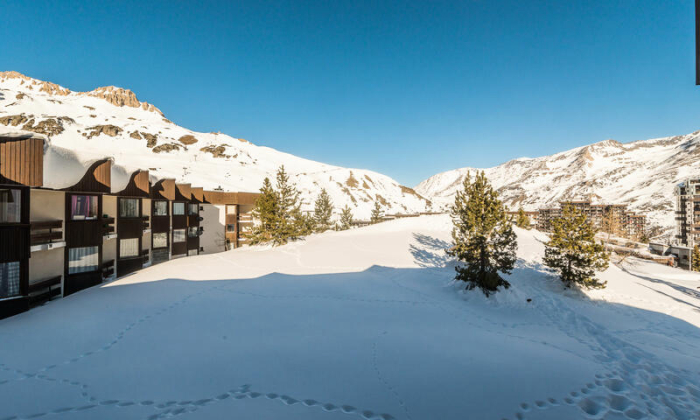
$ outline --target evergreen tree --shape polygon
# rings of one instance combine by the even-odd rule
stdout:
[[[283,165],[278,170],[276,177],[276,189],[278,208],[275,227],[273,233],[273,243],[276,245],[284,244],[301,236],[300,227],[300,221],[304,218],[301,214],[299,198],[300,193],[297,189],[295,184],[291,183]]]
[[[595,270],[603,270],[607,268],[609,257],[602,244],[596,243],[595,238],[596,230],[591,225],[584,214],[571,206],[565,206],[561,217],[552,220],[552,236],[550,241],[546,244],[544,262],[549,267],[557,271],[562,281],[568,286],[575,284],[590,288],[605,288],[605,282],[601,282],[595,278]]]
[[[350,229],[353,219],[352,211],[348,205],[346,205],[342,210],[342,211],[340,219],[340,227],[339,225],[340,230],[346,230]]]
[[[255,206],[252,212],[252,216],[256,221],[251,230],[246,236],[250,239],[252,245],[271,241],[273,233],[276,227],[278,212],[278,198],[273,188],[269,178],[265,178],[262,186],[260,189],[260,194],[256,201]]]
[[[311,234],[315,231],[316,225],[314,217],[308,214],[303,214],[298,206],[293,210],[291,218],[294,227],[293,232],[294,230],[293,236],[289,238],[295,240],[301,237],[306,236]]]
[[[315,230],[319,232],[323,232],[331,228],[331,221],[333,206],[330,196],[325,189],[322,189],[320,194],[315,203],[314,219],[315,225]]]
[[[371,214],[370,223],[374,224],[378,223],[382,221],[382,217],[381,206],[378,201],[375,201],[375,205],[371,212]]]
[[[691,266],[691,270],[694,271],[700,271],[700,246],[696,245],[695,245],[692,252],[691,259],[692,259]]]
[[[518,211],[516,222],[516,225],[521,228],[530,230],[530,219],[524,211],[522,207],[520,207]]]
[[[497,291],[499,286],[507,288],[511,285],[498,273],[511,274],[516,260],[517,240],[502,203],[498,198],[498,193],[491,187],[483,172],[478,173],[472,184],[469,173],[463,183],[463,190],[457,192],[451,214],[454,227],[452,233],[454,247],[447,252],[467,265],[455,267],[457,274],[455,279],[466,282],[468,291],[478,286],[486,296]]]

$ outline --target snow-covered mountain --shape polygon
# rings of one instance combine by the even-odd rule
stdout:
[[[595,202],[628,204],[630,209],[647,215],[649,226],[659,226],[667,232],[674,226],[674,186],[684,179],[700,176],[700,131],[687,135],[639,141],[623,144],[613,140],[608,140],[544,157],[515,159],[495,167],[484,169],[486,176],[499,191],[506,205],[514,209],[522,205],[525,210],[536,210],[541,207],[558,205],[559,200],[579,198],[589,198]],[[433,201],[435,207],[443,207],[452,202],[455,193],[467,174],[482,169],[462,168],[433,175],[414,188],[420,194]]]
[[[161,178],[174,178],[178,181],[210,189],[219,187],[231,191],[258,191],[265,176],[273,179],[278,166],[283,165],[301,191],[305,210],[311,210],[315,199],[322,187],[327,189],[337,210],[349,204],[356,219],[368,219],[375,201],[379,201],[387,213],[407,213],[427,210],[430,203],[424,198],[387,176],[368,170],[343,168],[312,161],[215,132],[207,133],[195,132],[170,122],[155,105],[139,101],[132,91],[111,86],[99,88],[89,92],[75,92],[55,84],[35,79],[11,71],[0,73],[0,132],[31,131],[46,135],[53,145],[80,152],[82,156],[113,157],[116,164],[136,168],[150,169],[151,174]]]

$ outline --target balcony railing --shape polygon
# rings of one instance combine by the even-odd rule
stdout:
[[[101,220],[103,228],[103,235],[107,235],[115,232],[115,226],[114,228],[115,218],[113,217],[103,217]]]
[[[150,228],[150,217],[148,216],[144,216],[142,217],[143,221],[143,229],[146,230]]]
[[[114,260],[110,260],[103,263],[101,267],[103,279],[107,278],[111,276],[115,273],[115,262]]]
[[[32,222],[30,225],[30,241],[31,245],[36,245],[47,244],[60,241],[63,239],[63,224],[62,220],[53,220],[47,221]]]
[[[34,284],[30,285],[28,289],[29,293],[29,302],[31,306],[35,306],[52,299],[52,298],[61,294],[61,275],[46,279]]]

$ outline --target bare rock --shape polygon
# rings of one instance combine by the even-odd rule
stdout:
[[[173,151],[178,151],[184,148],[183,146],[177,143],[171,142],[159,145],[153,148],[152,151],[155,153],[163,153],[163,152],[167,153]]]
[[[86,137],[89,139],[96,136],[103,134],[107,135],[111,137],[114,137],[118,135],[123,131],[119,126],[109,125],[98,125],[91,127],[87,128],[87,130],[93,130],[88,133]]]
[[[190,145],[198,142],[198,141],[194,136],[190,135],[184,135],[178,139],[179,142],[186,145]]]

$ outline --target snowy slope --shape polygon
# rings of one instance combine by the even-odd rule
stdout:
[[[536,210],[541,207],[556,206],[560,200],[576,198],[591,198],[594,202],[627,203],[631,209],[647,215],[649,224],[667,229],[674,226],[674,186],[682,180],[700,175],[700,131],[687,135],[633,142],[625,144],[609,140],[540,158],[521,158],[484,170],[488,178],[499,191],[508,206],[515,208],[521,205],[527,210]],[[474,174],[475,168],[461,168],[432,176],[414,188],[418,193],[434,201],[437,207],[451,203],[455,193],[470,170]]]
[[[408,213],[426,210],[427,201],[408,188],[402,186],[387,176],[368,170],[343,168],[304,159],[219,133],[198,133],[172,123],[153,105],[139,101],[131,91],[113,87],[99,88],[90,92],[73,92],[60,86],[30,78],[15,72],[0,72],[0,132],[31,131],[47,135],[53,145],[80,152],[82,156],[113,157],[116,164],[147,169],[158,178],[168,177],[208,189],[220,187],[230,191],[258,191],[265,177],[273,177],[277,169],[282,163],[300,188],[306,210],[310,209],[321,188],[326,188],[332,198],[337,211],[347,204],[353,208],[355,218],[368,219],[375,200],[383,204],[387,213]]]
[[[700,414],[700,314],[700,275],[634,260],[624,270],[612,267],[600,276],[609,283],[606,290],[584,293],[568,290],[541,268],[543,234],[518,229],[518,265],[509,279],[513,287],[488,299],[479,292],[463,292],[451,282],[454,264],[445,254],[451,223],[445,215],[398,220],[344,232],[329,232],[278,248],[244,248],[230,252],[179,259],[151,267],[107,285],[93,288],[0,322],[0,407],[2,417],[74,419],[158,419],[175,417],[185,419],[479,419],[697,419]]]

